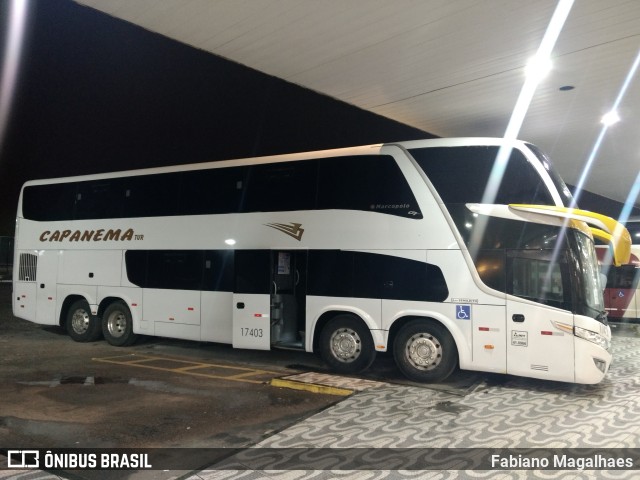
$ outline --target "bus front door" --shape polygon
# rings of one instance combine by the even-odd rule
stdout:
[[[553,252],[546,252],[547,256],[543,257],[540,251],[526,250],[507,250],[507,277],[510,283],[509,290],[515,296],[507,296],[506,324],[507,328],[507,374],[562,381],[574,381],[575,370],[574,337],[571,332],[574,324],[573,313],[562,308],[571,294],[565,266],[567,261],[563,255],[553,261]]]
[[[240,250],[235,252],[234,268],[235,274],[235,284],[233,298],[233,329],[232,340],[234,348],[244,348],[268,350],[272,347],[300,350],[305,349],[305,326],[307,250],[263,250],[257,251]]]
[[[271,327],[270,308],[271,300],[270,296],[271,288],[271,252],[267,250],[236,250],[234,257],[234,269],[235,275],[233,299],[233,324],[232,343],[234,348],[240,348],[266,350],[271,349]]]
[[[308,251],[304,250],[293,250],[285,251],[277,250],[272,252],[272,267],[271,316],[271,342],[274,347],[285,349],[304,350],[305,346],[305,327],[307,264]]]

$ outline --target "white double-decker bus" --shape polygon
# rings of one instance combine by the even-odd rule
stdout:
[[[138,334],[232,344],[235,348],[262,349],[286,348],[320,353],[332,370],[349,374],[369,368],[378,352],[392,351],[397,365],[406,376],[417,381],[442,381],[456,368],[582,383],[599,383],[610,365],[610,330],[607,324],[592,233],[610,240],[618,260],[628,255],[629,232],[608,217],[569,209],[570,193],[547,159],[532,145],[498,139],[437,139],[28,182],[22,188],[17,215],[13,308],[15,316],[41,324],[64,326],[74,341],[96,341],[101,335],[113,346],[131,345]],[[497,184],[489,181],[499,172]]]

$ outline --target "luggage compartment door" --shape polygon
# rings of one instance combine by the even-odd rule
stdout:
[[[235,281],[233,297],[233,329],[232,340],[234,348],[269,350],[271,346],[270,341],[271,320],[270,316],[271,264],[269,250],[236,250],[235,255]]]
[[[36,323],[53,325],[58,324],[58,320],[55,315],[57,300],[56,296],[57,288],[57,281],[59,261],[59,256],[57,251],[46,250],[42,252],[38,259],[37,286],[37,294]]]

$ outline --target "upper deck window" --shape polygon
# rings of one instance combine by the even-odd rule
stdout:
[[[388,155],[360,155],[271,163],[131,176],[93,180],[27,186],[23,191],[22,213],[25,219],[40,221],[55,221],[216,214],[336,209],[368,211],[415,219],[423,218],[416,199],[394,158]]]
[[[436,147],[411,149],[410,152],[433,184],[445,204],[481,203],[499,150],[498,146],[482,146]],[[510,204],[517,203],[555,205],[552,196],[540,175],[520,150],[513,148],[493,204]]]

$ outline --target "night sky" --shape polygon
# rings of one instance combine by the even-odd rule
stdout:
[[[28,2],[28,17],[18,79],[7,130],[0,144],[0,235],[13,235],[16,205],[20,187],[26,180],[273,154],[431,137],[427,133],[342,103],[174,41],[67,0],[48,0]],[[3,71],[6,67],[5,49],[9,1],[0,0]]]

